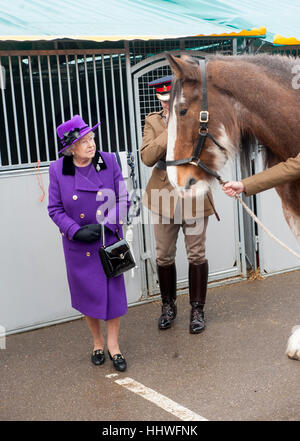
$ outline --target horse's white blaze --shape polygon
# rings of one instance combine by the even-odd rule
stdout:
[[[180,104],[184,104],[186,101],[185,96],[184,98],[183,90],[181,93],[180,102],[179,100]]]
[[[175,106],[177,101],[177,97],[174,100],[172,112],[170,113],[168,125],[168,139],[167,150],[166,161],[174,160],[174,155],[175,145],[177,137],[177,119],[175,110]],[[167,169],[168,178],[170,182],[174,187],[178,187],[177,170],[177,166],[168,166]]]
[[[292,327],[292,333],[290,337],[289,338],[286,351],[286,355],[288,355],[288,357],[293,359],[300,360],[300,327],[299,325]]]

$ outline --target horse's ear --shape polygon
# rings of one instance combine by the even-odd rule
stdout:
[[[183,77],[183,69],[182,62],[179,58],[175,57],[169,53],[165,51],[165,55],[168,61],[173,72],[176,76],[180,78]]]
[[[200,74],[199,65],[196,59],[194,59],[191,57],[183,58],[185,57],[179,58],[175,57],[169,53],[165,51],[165,55],[168,61],[175,76],[178,78],[189,80],[199,80]]]

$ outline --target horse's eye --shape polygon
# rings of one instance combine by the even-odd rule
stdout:
[[[181,115],[179,116],[183,116],[187,113],[187,109],[184,109],[180,110],[179,114]]]

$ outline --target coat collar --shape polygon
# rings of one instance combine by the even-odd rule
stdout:
[[[74,165],[72,156],[64,156],[63,161],[63,165],[62,174],[64,175],[68,175],[75,176],[75,167]],[[107,168],[107,166],[103,158],[100,153],[97,150],[94,157],[92,160],[92,162],[96,171],[97,172],[98,172]]]
[[[91,167],[87,176],[82,175],[79,170],[78,172],[74,165],[72,156],[65,156],[63,159],[63,169],[62,171],[63,175],[69,175],[75,177],[75,190],[92,191],[97,191],[103,186],[103,182],[100,177],[99,171],[107,168],[107,166],[99,152],[96,152],[94,157],[92,161],[93,166]]]
[[[81,175],[80,171],[76,170],[75,175],[75,189],[77,190],[90,191],[94,192],[100,190],[98,189],[104,186],[103,182],[100,177],[102,175],[98,174],[98,173],[94,167],[91,167],[87,176]]]

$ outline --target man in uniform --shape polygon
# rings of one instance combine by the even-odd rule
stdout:
[[[142,161],[147,166],[154,167],[143,198],[143,203],[151,210],[153,215],[157,217],[158,221],[154,223],[154,231],[156,243],[156,257],[157,271],[162,301],[162,313],[158,321],[158,329],[169,329],[177,314],[176,299],[176,273],[175,258],[177,237],[181,226],[185,237],[186,250],[189,263],[189,296],[191,307],[190,325],[189,329],[191,334],[198,334],[205,329],[204,308],[206,298],[208,275],[208,263],[205,257],[205,245],[208,216],[215,213],[211,192],[209,200],[206,196],[202,208],[202,229],[197,235],[189,234],[189,225],[183,217],[181,222],[176,222],[174,218],[177,204],[182,202],[180,197],[173,199],[173,203],[161,203],[161,198],[153,198],[153,192],[158,191],[162,193],[162,190],[174,194],[174,188],[168,180],[165,161],[167,148],[168,131],[167,127],[169,115],[169,104],[172,76],[166,76],[150,83],[147,85],[155,87],[156,95],[162,105],[162,110],[148,114],[146,118],[142,143],[140,151]]]

